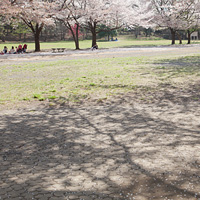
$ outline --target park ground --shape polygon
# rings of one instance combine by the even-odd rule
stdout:
[[[79,51],[68,50],[63,53],[53,53],[49,51],[19,55],[4,55],[0,59],[0,162],[0,199],[33,199],[62,200],[66,199],[93,200],[101,199],[110,200],[148,200],[152,199],[165,200],[200,200],[200,194],[200,63],[200,45],[190,45],[174,46],[140,47],[101,49],[94,51],[88,49]]]

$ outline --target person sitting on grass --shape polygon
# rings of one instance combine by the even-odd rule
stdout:
[[[5,46],[4,45],[3,53],[6,54],[8,50],[9,49]]]
[[[92,50],[98,49],[98,45],[96,43],[92,48]]]
[[[17,53],[23,53],[22,45],[19,45],[17,49]]]
[[[11,54],[16,54],[16,52],[14,48],[14,47],[13,45],[9,52]]]
[[[27,44],[24,44],[23,47],[23,52],[26,53],[27,48]]]

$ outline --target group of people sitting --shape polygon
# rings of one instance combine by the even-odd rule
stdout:
[[[27,50],[27,44],[24,44],[22,47],[21,43],[19,46],[14,48],[14,46],[12,46],[12,47],[9,52],[7,46],[4,46],[3,52],[2,50],[0,53],[1,55],[9,53],[10,54],[14,54],[25,53]]]
[[[118,41],[118,39],[116,37],[115,39],[111,38],[111,41]]]

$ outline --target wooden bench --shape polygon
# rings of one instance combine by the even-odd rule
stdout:
[[[55,53],[60,52],[64,52],[65,50],[65,48],[52,48],[52,52]]]

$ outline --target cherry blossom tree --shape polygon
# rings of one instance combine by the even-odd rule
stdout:
[[[121,9],[120,5],[120,1],[115,0],[84,0],[85,2],[84,12],[83,19],[82,23],[84,27],[90,31],[92,35],[92,45],[93,47],[96,43],[97,38],[97,34],[103,31],[107,31],[107,28],[106,29],[102,29],[102,24],[106,25],[105,26],[105,27],[110,27],[110,31],[119,28],[122,24],[121,25],[122,20],[122,16],[120,11]]]
[[[10,20],[8,19],[12,18],[12,16],[16,14],[16,10],[13,5],[15,2],[15,0],[0,0],[0,9],[1,13],[0,11],[0,16],[2,16],[4,20]]]
[[[150,23],[149,23],[152,18],[152,17],[154,14],[152,8],[152,4],[150,0],[124,0],[123,11],[122,11],[124,23],[128,26],[133,27],[143,26],[144,27],[148,27],[152,26],[152,22]]]
[[[85,2],[82,0],[61,0],[59,5],[58,3],[57,6],[55,14],[54,12],[53,18],[62,22],[69,31],[70,31],[75,43],[75,47],[76,49],[80,49],[79,46],[79,36],[81,23],[82,17],[84,14],[84,8]]]
[[[83,27],[87,29],[91,32],[92,36],[92,45],[93,47],[96,43],[97,34],[102,31],[107,31],[107,28],[103,30],[101,25],[103,24],[107,27],[110,27],[110,31],[111,30],[118,28],[120,23],[120,9],[119,2],[112,0],[72,0],[69,2],[64,2],[62,9],[58,9],[60,10],[56,13],[56,19],[62,21],[65,25],[71,32],[75,42],[76,48],[77,49],[79,49],[78,36],[78,31],[79,27]],[[76,32],[73,31],[73,27],[75,23],[76,27]]]
[[[7,15],[13,16],[18,19],[25,23],[31,30],[34,36],[35,42],[35,51],[40,51],[40,34],[42,30],[45,25],[52,25],[54,22],[51,17],[53,13],[55,5],[55,2],[51,0],[44,0],[14,0],[8,1],[10,0],[6,0],[2,2],[4,2],[4,6],[6,14]]]
[[[151,0],[147,0],[146,2],[150,3],[147,10],[144,12],[148,13],[148,20],[144,16],[143,21],[144,19],[149,22],[149,26],[152,26],[158,28],[167,28],[171,31],[172,44],[175,44],[175,38],[176,32],[178,35],[178,30],[187,30],[191,28],[189,27],[197,27],[197,15],[199,12],[199,6],[197,7],[198,3],[199,5],[199,0]]]
[[[181,15],[182,20],[184,29],[185,30],[187,31],[188,39],[188,44],[192,43],[191,42],[191,35],[193,32],[198,30],[200,26],[200,4],[199,0],[189,0],[191,1],[186,1],[184,5],[182,6]]]
[[[162,28],[169,28],[169,29],[171,33],[172,44],[175,44],[175,37],[177,30],[183,29],[182,28],[182,20],[180,17],[180,11],[179,7],[180,5],[180,1],[176,0],[165,0],[167,1],[161,0],[152,0],[152,5],[151,9],[154,11],[151,20],[149,21],[157,26],[157,27]]]
[[[5,32],[5,26],[7,26],[11,23],[12,17],[13,16],[16,14],[16,11],[12,5],[15,2],[13,1],[5,0],[1,0],[0,3],[0,12],[1,10],[0,15],[0,35],[3,42],[5,42],[4,34]]]
[[[53,1],[34,0],[29,0],[27,3],[23,0],[23,1],[18,3],[17,6],[18,6],[20,10],[19,15],[20,19],[30,28],[34,36],[35,40],[35,51],[40,51],[40,34],[42,30],[45,25],[53,25],[54,23],[54,21],[51,16],[53,15],[54,7],[55,6],[54,3],[51,2]]]

